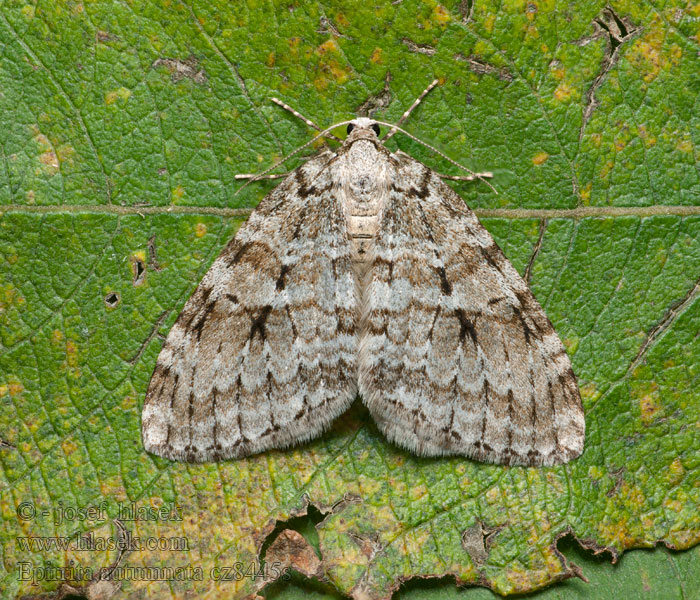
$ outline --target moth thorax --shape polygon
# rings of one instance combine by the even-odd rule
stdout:
[[[370,140],[359,140],[353,143],[346,155],[344,192],[345,212],[347,218],[348,232],[354,244],[356,262],[363,263],[371,249],[374,237],[378,228],[389,186],[388,161]]]
[[[345,172],[343,173],[348,194],[357,204],[371,204],[377,195],[381,195],[387,186],[386,159],[375,147],[373,143],[368,140],[359,140],[352,144],[345,157]]]

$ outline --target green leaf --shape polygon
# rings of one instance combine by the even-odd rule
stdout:
[[[323,591],[382,599],[411,577],[442,577],[507,593],[530,591],[581,573],[572,559],[597,576],[591,587],[602,595],[666,590],[660,576],[669,566],[697,575],[698,553],[637,555],[615,575],[574,547],[562,554],[556,543],[562,537],[616,558],[632,547],[688,548],[700,541],[700,387],[700,173],[697,156],[700,139],[700,11],[681,2],[514,3],[346,1],[325,7],[313,2],[134,2],[5,3],[0,14],[0,256],[0,512],[2,516],[0,586],[6,598],[56,591],[64,584],[95,596],[101,583],[88,581],[104,566],[120,581],[120,597],[243,597],[259,590],[283,558],[300,570],[320,559]],[[539,298],[572,357],[586,408],[587,432],[585,454],[567,466],[537,469],[497,467],[460,459],[419,459],[386,443],[359,402],[322,438],[299,448],[218,464],[184,465],[145,454],[140,437],[140,408],[163,338],[204,272],[272,182],[254,182],[241,191],[234,174],[260,172],[312,138],[314,131],[267,99],[277,95],[323,127],[365,110],[394,122],[435,76],[441,81],[405,124],[412,133],[474,170],[492,170],[498,196],[482,184],[455,184]],[[285,521],[315,510],[317,524],[290,557],[275,539]],[[455,173],[454,165],[399,134],[390,142],[442,173]],[[88,535],[82,547],[61,548],[62,541]],[[560,589],[584,595],[585,584],[568,582]],[[126,532],[138,541],[122,552]]]

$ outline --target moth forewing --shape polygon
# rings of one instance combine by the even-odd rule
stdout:
[[[184,307],[163,345],[147,393],[141,420],[146,450],[172,459],[196,462],[241,457],[306,441],[321,435],[351,404],[358,390],[381,431],[394,443],[420,456],[462,455],[488,462],[527,465],[549,465],[568,461],[582,453],[585,424],[579,391],[568,355],[546,315],[523,280],[470,209],[435,172],[402,152],[391,153],[380,141],[378,121],[362,117],[348,123],[348,136],[336,151],[323,151],[295,170],[262,201],[214,263]],[[401,130],[396,124],[386,138]]]
[[[318,436],[350,405],[356,394],[356,302],[350,243],[347,236],[345,218],[332,192],[333,182],[323,168],[329,157],[321,154],[298,169],[264,199],[213,264],[184,307],[164,343],[148,389],[141,422],[146,450],[173,459],[194,462],[243,457],[270,449],[290,446]]]

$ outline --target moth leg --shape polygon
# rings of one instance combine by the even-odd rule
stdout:
[[[274,179],[287,177],[291,173],[287,172],[287,173],[265,175],[261,176],[257,176],[256,174],[237,174],[233,177],[238,180],[251,179],[261,180],[266,179]]]
[[[479,173],[475,173],[468,175],[463,176],[459,176],[440,174],[435,174],[441,179],[445,179],[455,181],[472,181],[476,179],[490,178],[494,177],[492,172],[481,172]]]

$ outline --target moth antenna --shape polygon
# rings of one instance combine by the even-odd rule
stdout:
[[[429,85],[403,114],[397,122],[391,128],[380,141],[385,142],[391,138],[399,130],[399,126],[408,118],[411,113],[420,103],[423,99],[438,83],[438,79],[434,79]]]
[[[324,136],[335,128],[352,122],[352,120],[347,120],[335,124],[322,131],[307,142],[300,146],[270,167],[249,180],[234,193],[234,197],[236,195],[249,184],[261,178],[285,162],[290,158],[313,143],[318,139]]]
[[[494,193],[498,194],[497,190],[480,174],[476,173],[452,159],[433,146],[421,140],[399,127],[398,124],[393,125],[385,122],[375,120],[376,123],[389,127],[394,127],[397,131],[402,133],[422,145],[431,150],[452,164],[466,171],[471,175],[486,184]]]
[[[305,122],[309,126],[317,131],[322,131],[322,129],[312,121],[304,116],[289,105],[275,97],[271,97],[270,100],[291,113],[298,118]],[[333,134],[331,133],[327,137],[339,142],[342,143],[342,140]]]

